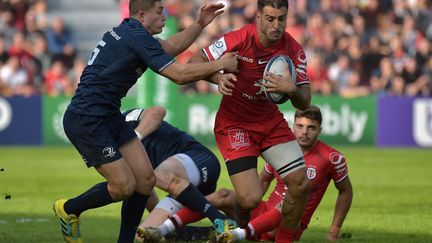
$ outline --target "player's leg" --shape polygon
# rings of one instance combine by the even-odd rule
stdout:
[[[226,219],[226,216],[220,212],[206,200],[203,194],[195,187],[201,183],[201,172],[191,158],[185,154],[178,154],[169,158],[156,168],[155,172],[157,176],[157,187],[170,193],[178,202],[191,209],[208,217],[212,222],[217,219]],[[204,158],[208,156],[204,153],[200,153],[200,156]]]
[[[285,143],[281,143],[271,147],[262,153],[263,158],[274,167],[278,173],[283,179],[288,188],[283,201],[282,210],[282,215],[283,217],[281,226],[277,234],[276,239],[279,242],[290,242],[294,239],[296,231],[299,226],[300,220],[305,208],[307,199],[307,193],[310,186],[306,174],[305,164],[301,150],[297,142],[295,141]]]
[[[277,205],[276,207],[271,205],[266,202],[260,202],[259,206],[251,211],[251,220],[248,224],[246,228],[243,229],[239,227],[233,230],[228,232],[224,232],[220,237],[218,242],[224,243],[231,242],[239,241],[247,239],[250,240],[257,240],[259,241],[264,239],[270,241],[274,240],[274,233],[271,237],[272,232],[276,230],[279,226],[282,218],[280,210],[282,209]]]
[[[87,191],[76,197],[68,200],[62,199],[55,202],[54,206],[54,210],[56,214],[60,219],[63,235],[67,242],[82,242],[80,235],[79,222],[78,218],[82,212],[89,209],[100,207],[125,198],[129,197],[132,192],[135,185],[135,181],[128,166],[122,158],[122,156],[111,136],[108,125],[112,120],[102,122],[92,117],[80,116],[67,110],[64,116],[64,129],[69,139],[81,155],[86,163],[88,167],[94,167],[105,177],[106,181],[95,185]]]
[[[237,201],[234,207],[234,218],[237,222],[241,228],[245,228],[249,220],[249,212],[256,207],[257,207],[261,200],[262,196],[262,188],[260,180],[258,175],[257,168],[257,157],[253,156],[248,156],[229,161],[226,164],[230,179],[236,193]]]
[[[145,206],[155,184],[156,180],[149,158],[141,142],[136,137],[120,147],[120,150],[123,155],[126,162],[131,171],[132,175],[136,183],[133,193],[129,198],[123,201],[121,215],[121,224],[118,242],[133,242],[135,235],[136,229],[139,224],[143,214]]]
[[[265,133],[260,132],[266,128],[260,124],[234,121],[218,116],[217,115],[214,130],[217,145],[226,163],[231,182],[237,195],[237,202],[234,208],[236,217],[234,218],[241,228],[246,227],[249,220],[249,212],[258,205],[261,200],[262,194],[262,189],[257,170],[257,158],[260,153],[259,145]]]
[[[188,208],[181,208],[178,212],[174,214],[167,220],[164,223],[170,231],[171,232],[191,223],[196,222],[206,217],[200,213],[199,213]],[[232,209],[236,201],[236,196],[234,191],[226,189],[221,189],[213,193],[206,196],[206,198],[212,205],[221,210],[227,215],[232,215]]]

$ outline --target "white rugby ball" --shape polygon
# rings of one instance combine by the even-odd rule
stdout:
[[[287,75],[285,68],[285,64],[286,64],[288,65],[288,69],[291,75],[292,80],[295,82],[296,78],[296,74],[295,67],[292,61],[288,56],[282,55],[278,55],[269,60],[265,68],[263,76],[266,72],[270,72],[276,75],[283,76]],[[274,93],[266,92],[266,95],[269,100],[273,103],[277,104],[281,104],[287,101],[289,98],[286,94]],[[264,77],[263,78],[264,82],[267,82]]]

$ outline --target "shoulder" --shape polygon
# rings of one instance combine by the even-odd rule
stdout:
[[[316,152],[320,154],[323,158],[327,160],[333,164],[339,164],[343,157],[344,158],[343,154],[339,152],[339,151],[327,144],[319,140],[316,145]]]

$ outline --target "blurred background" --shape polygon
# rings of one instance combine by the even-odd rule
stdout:
[[[426,0],[290,0],[290,5],[286,30],[305,48],[308,60],[308,74],[312,82],[313,103],[321,107],[324,116],[323,129],[323,140],[332,144],[347,144],[383,147],[432,147],[432,3]],[[0,8],[0,145],[55,145],[68,143],[62,128],[62,115],[78,83],[89,56],[104,32],[117,25],[128,15],[128,0],[1,0]],[[204,81],[179,87],[163,77],[156,75],[149,70],[141,78],[123,101],[122,109],[160,105],[167,108],[169,121],[190,133],[206,144],[214,144],[213,121],[221,96],[214,85]],[[194,44],[186,51],[177,57],[178,62],[185,63],[193,54],[214,41],[224,33],[254,21],[257,1],[247,0],[228,0],[226,11],[207,27]],[[167,18],[166,27],[159,37],[164,38],[187,27],[193,22],[200,0],[166,0],[164,4]],[[292,121],[293,109],[288,102],[280,106],[288,121]]]

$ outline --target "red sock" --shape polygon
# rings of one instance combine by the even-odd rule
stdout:
[[[276,243],[291,243],[293,242],[297,232],[297,230],[292,228],[288,229],[282,226],[281,225],[276,235],[275,242]]]
[[[253,230],[253,234],[256,235],[260,235],[266,232],[272,231],[273,230],[277,228],[280,224],[282,219],[282,215],[281,214],[277,209],[273,208],[268,211],[262,214],[255,218],[251,221],[250,222],[248,226],[253,229],[251,229],[251,231]]]
[[[184,207],[176,213],[173,217],[177,219],[175,220],[179,220],[182,222],[177,222],[181,225],[186,225],[190,223],[196,222],[204,218],[205,218],[205,216],[201,214],[191,210],[191,209]]]

